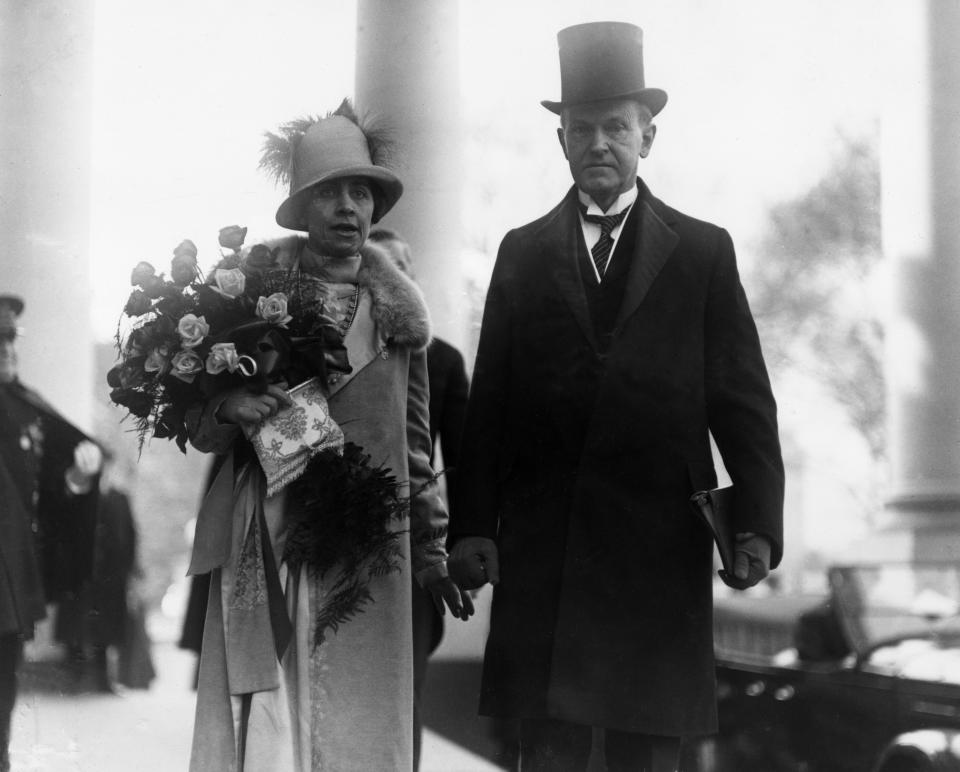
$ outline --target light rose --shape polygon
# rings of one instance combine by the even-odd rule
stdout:
[[[238,355],[234,343],[217,343],[213,345],[207,358],[205,367],[207,372],[213,375],[219,374],[225,370],[232,373],[236,371],[238,364]]]
[[[260,296],[258,300],[256,312],[258,316],[269,323],[284,327],[292,320],[292,316],[288,314],[287,310],[288,300],[284,292],[272,293],[269,297]]]
[[[241,269],[237,268],[230,269],[216,269],[214,273],[215,289],[221,294],[229,298],[236,298],[243,294],[245,287],[245,275]]]
[[[183,381],[190,383],[194,380],[196,376],[203,368],[203,363],[199,356],[192,350],[187,349],[177,352],[173,357],[171,361],[171,371],[174,376]]]
[[[168,368],[168,351],[165,345],[151,350],[144,363],[144,370],[147,372],[157,372],[164,373]]]
[[[199,345],[207,334],[209,334],[210,328],[206,322],[204,316],[197,317],[196,315],[187,313],[181,318],[178,324],[178,332],[181,338],[181,343],[184,348],[193,348]]]

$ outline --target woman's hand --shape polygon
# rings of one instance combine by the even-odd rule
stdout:
[[[265,419],[274,415],[282,409],[293,404],[291,399],[283,389],[275,384],[267,385],[266,391],[261,393],[255,393],[244,387],[240,387],[229,392],[220,405],[216,413],[216,418],[220,421],[226,423],[256,425],[260,423]]]
[[[469,593],[459,587],[448,575],[434,580],[427,584],[427,588],[431,594],[435,605],[441,616],[445,615],[444,604],[449,607],[454,617],[466,621],[474,612],[474,605]]]

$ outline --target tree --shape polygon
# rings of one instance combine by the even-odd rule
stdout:
[[[875,461],[885,458],[885,394],[882,353],[884,332],[871,295],[872,281],[881,262],[880,183],[879,164],[875,145],[864,139],[846,140],[833,166],[823,178],[807,192],[772,208],[755,267],[748,277],[754,309],[772,368],[791,369],[818,382],[845,410],[851,422],[863,436]]]

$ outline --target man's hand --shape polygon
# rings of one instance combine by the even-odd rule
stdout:
[[[493,540],[485,537],[464,537],[454,544],[448,559],[448,569],[460,587],[469,590],[477,589],[489,581],[493,586],[499,582],[499,566],[497,545]]]
[[[103,463],[103,455],[99,446],[89,440],[84,440],[77,445],[74,450],[74,463],[67,471],[65,477],[68,488],[74,494],[86,493],[92,488],[92,478],[101,471]]]
[[[723,575],[723,580],[727,585],[737,589],[744,589],[754,586],[767,576],[770,570],[771,550],[771,544],[767,537],[751,533],[738,533],[736,539],[734,570],[733,576]]]
[[[257,425],[267,418],[274,415],[282,409],[292,404],[292,400],[287,394],[285,390],[271,383],[263,393],[255,393],[243,387],[230,391],[217,410],[216,417],[223,422],[237,424]]]
[[[427,586],[436,607],[441,616],[445,615],[444,604],[449,607],[454,617],[466,621],[474,612],[474,605],[468,592],[461,589],[448,575],[431,581]]]

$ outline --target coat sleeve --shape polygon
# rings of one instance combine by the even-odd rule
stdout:
[[[719,230],[714,267],[709,286],[705,319],[705,381],[709,426],[737,492],[734,516],[738,532],[754,532],[767,536],[772,542],[772,568],[780,562],[783,549],[782,520],[784,489],[784,472],[780,447],[775,403],[756,328],[738,273],[732,240],[726,230]]]
[[[194,448],[201,452],[221,455],[227,453],[240,435],[240,427],[235,424],[222,423],[216,419],[216,412],[224,400],[224,395],[210,400],[201,407],[188,411],[186,420],[189,439]]]
[[[429,424],[429,388],[425,350],[411,352],[409,368],[407,402],[407,428],[408,462],[411,497],[410,532],[412,569],[419,583],[424,586],[432,580],[447,575],[445,543],[448,523],[447,513],[438,492],[436,478],[430,463],[431,443]]]
[[[510,373],[512,316],[508,290],[512,280],[510,267],[515,250],[512,232],[503,239],[491,278],[484,309],[478,348],[470,390],[456,479],[455,504],[452,509],[450,544],[465,536],[496,538],[499,523],[500,471],[505,462],[506,418]]]

